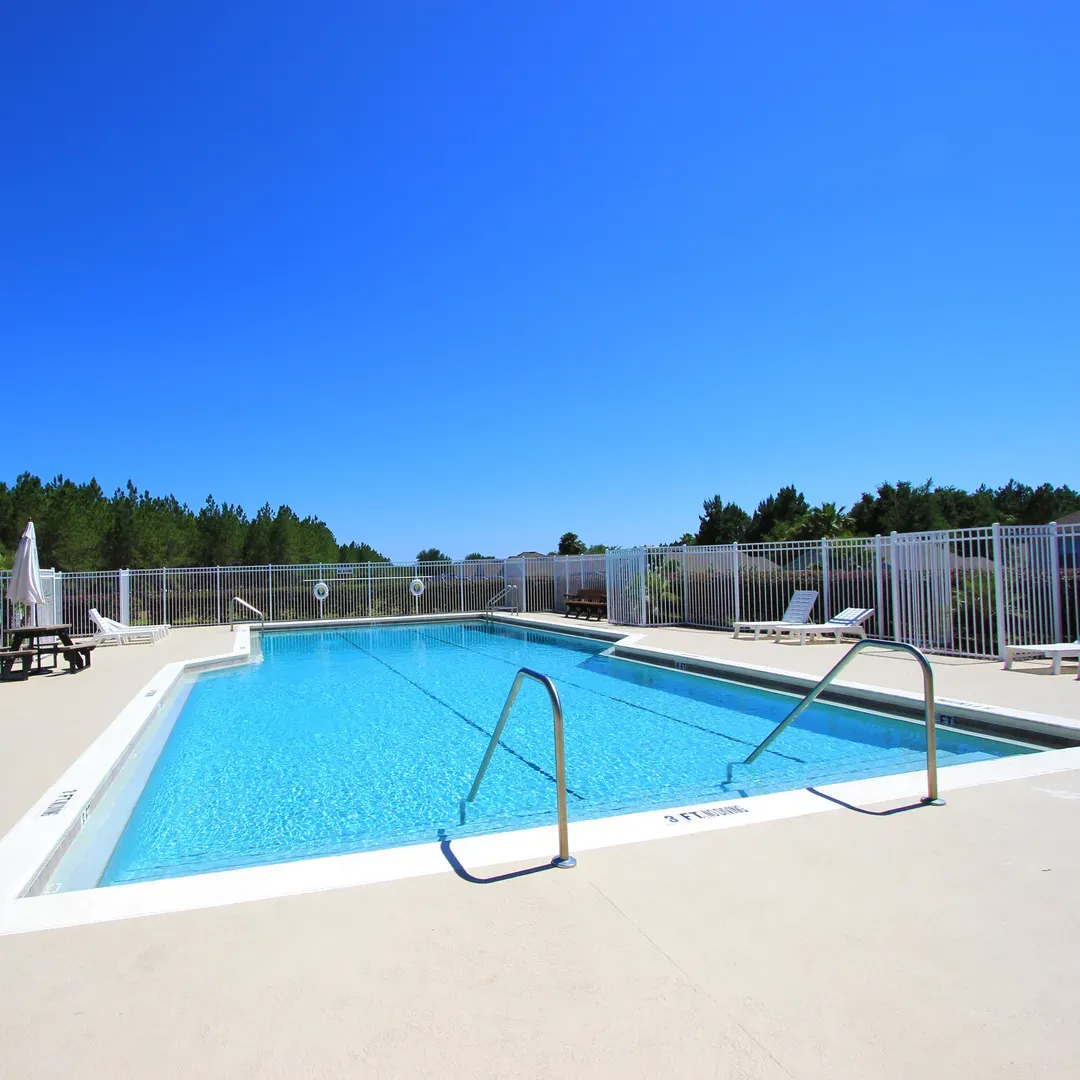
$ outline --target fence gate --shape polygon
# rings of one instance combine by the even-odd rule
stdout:
[[[646,584],[647,564],[645,548],[638,547],[609,550],[605,556],[608,621],[615,624],[642,626],[646,624]]]
[[[950,554],[950,545],[946,533],[910,534],[895,534],[891,535],[892,583],[894,606],[894,635],[896,640],[906,642],[926,650],[942,653],[956,653],[953,623]]]
[[[739,616],[738,573],[738,549],[733,545],[659,546],[646,548],[645,613],[647,626],[684,625],[706,627],[730,627]]]
[[[740,616],[740,598],[738,585],[739,567],[739,553],[737,544],[726,545],[690,547],[683,548],[683,607],[685,620],[689,625],[707,627],[731,627]]]
[[[1009,528],[994,528],[994,544],[999,553],[1001,580],[997,617],[999,630],[1007,644],[1032,644],[1062,640],[1063,626],[1060,549],[1056,526],[1016,526]]]
[[[1057,551],[1059,583],[1057,605],[1061,613],[1061,631],[1058,641],[1074,641],[1080,639],[1080,523],[1056,526],[1055,546]]]

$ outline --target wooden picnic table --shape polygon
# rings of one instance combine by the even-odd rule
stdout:
[[[43,671],[42,658],[47,655],[54,657],[52,667],[56,669],[58,656],[62,654],[67,661],[71,672],[76,672],[90,666],[92,650],[97,646],[91,642],[76,642],[71,638],[71,624],[54,624],[41,626],[22,626],[7,629],[8,645],[0,654],[0,674],[7,676],[11,675],[17,662],[21,664],[23,677],[30,673],[31,667],[27,654],[32,653],[37,662],[37,671]],[[57,638],[60,642],[44,642],[44,638]]]
[[[52,625],[9,627],[7,631],[10,646],[16,649],[22,647],[22,642],[35,642],[38,638],[53,636],[59,637],[64,644],[69,646],[73,643],[70,636],[71,624],[54,624]]]

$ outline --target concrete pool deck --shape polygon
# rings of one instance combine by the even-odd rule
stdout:
[[[1080,823],[1079,770],[949,792],[949,806],[882,815],[846,810],[588,852],[575,870],[503,876],[525,866],[456,873],[83,927],[0,937],[0,1076],[27,1076],[416,1077],[481,1076],[744,1077],[1073,1076],[1080,1048],[1074,1016],[1080,1007],[1078,827]],[[0,685],[0,833],[11,827],[165,662],[229,651],[228,629],[177,630],[159,645],[97,650],[90,671]],[[1080,687],[1072,677],[1000,671],[1000,664],[933,659],[941,695],[1078,718]],[[822,674],[844,649],[732,641],[729,634],[664,629],[649,632],[642,644],[733,659],[752,664]],[[914,664],[867,655],[851,666],[852,680],[916,690]]]

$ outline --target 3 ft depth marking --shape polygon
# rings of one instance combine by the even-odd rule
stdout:
[[[737,804],[731,804],[684,812],[677,814],[665,814],[665,820],[670,824],[681,824],[685,821],[738,814],[749,813],[748,809]]]

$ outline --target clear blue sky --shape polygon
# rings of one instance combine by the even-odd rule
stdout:
[[[0,43],[0,346],[7,396],[15,376],[34,374],[36,408],[5,414],[0,474],[95,476],[108,492],[126,481],[200,505],[208,493],[253,510],[266,501],[323,517],[341,540],[362,539],[397,557],[434,544],[455,555],[551,548],[567,528],[591,542],[663,542],[695,527],[702,499],[715,493],[746,506],[791,481],[811,499],[849,503],[881,481],[1080,483],[1077,410],[1080,328],[1080,10],[1075,3],[555,3],[67,3],[7,4]]]

